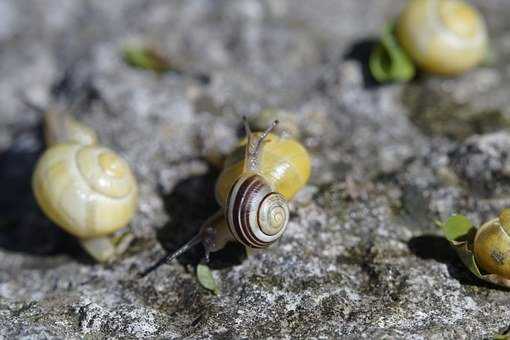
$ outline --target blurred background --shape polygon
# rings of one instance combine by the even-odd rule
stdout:
[[[0,0],[0,329],[3,337],[159,337],[248,338],[332,336],[429,338],[490,337],[510,327],[510,294],[476,279],[464,268],[434,223],[460,211],[479,224],[510,204],[510,98],[510,2],[503,0],[470,1],[488,21],[492,60],[458,77],[441,77],[419,73],[411,82],[380,85],[369,75],[368,58],[385,24],[394,19],[407,1],[389,0],[275,0],[102,1]],[[221,291],[216,297],[198,284],[193,270],[204,254],[200,247],[142,280],[136,274],[168,250],[174,250],[198,231],[201,223],[219,208],[214,198],[214,185],[224,159],[243,135],[241,116],[247,116],[254,129],[263,129],[274,115],[307,147],[312,158],[312,179],[291,204],[291,222],[282,240],[269,250],[247,257],[239,246],[231,245],[213,256],[210,266]],[[138,212],[128,227],[135,239],[123,257],[108,265],[95,264],[71,237],[46,218],[33,199],[30,182],[35,163],[44,150],[41,110],[56,106],[73,109],[73,115],[96,131],[102,142],[126,158],[139,182],[140,200]],[[157,73],[139,66],[128,55],[148,48],[164,65]]]

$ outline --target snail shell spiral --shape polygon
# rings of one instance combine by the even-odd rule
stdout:
[[[128,165],[122,158],[112,151],[106,148],[94,145],[88,146],[70,143],[55,145],[46,151],[37,163],[32,180],[33,190],[37,201],[42,209],[50,219],[70,233],[82,239],[93,238],[110,234],[126,225],[132,217],[136,209],[138,193],[136,181]]]
[[[397,21],[396,30],[397,37],[405,49],[420,67],[430,72],[447,75],[459,74],[478,64],[485,56],[488,43],[488,34],[484,19],[476,9],[464,1],[456,0],[411,0],[402,13]]]
[[[270,186],[266,182],[260,175],[252,175],[243,176],[238,179],[233,186],[227,199],[226,212],[228,226],[232,234],[237,241],[248,247],[255,248],[266,248],[280,238],[284,232],[287,226],[289,218],[289,210],[286,199],[281,194],[272,191]]]

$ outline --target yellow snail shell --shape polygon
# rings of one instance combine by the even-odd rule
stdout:
[[[422,68],[429,72],[446,75],[453,75],[461,73],[479,64],[486,55],[488,46],[488,36],[485,21],[477,10],[466,2],[459,0],[411,0],[407,5],[399,17],[396,26],[396,35],[400,43],[415,62]]]
[[[126,225],[133,216],[137,205],[137,184],[126,162],[112,151],[100,146],[86,146],[68,143],[56,145],[47,150],[38,162],[33,177],[33,188],[36,199],[43,211],[48,215],[50,219],[70,233],[81,239],[94,238],[110,234]]]
[[[57,108],[45,110],[29,103],[29,105],[44,114],[44,130],[47,149],[37,163],[32,176],[32,188],[37,202],[49,219],[68,232],[78,238],[83,248],[99,262],[110,261],[126,249],[133,237],[129,232],[111,238],[110,234],[127,225],[136,211],[138,196],[137,183],[127,163],[116,153],[97,144],[97,136],[94,130],[78,121],[66,112]]]

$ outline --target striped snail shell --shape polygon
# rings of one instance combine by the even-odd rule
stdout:
[[[231,190],[227,199],[226,213],[227,223],[232,235],[237,241],[250,248],[265,248],[269,246],[282,236],[287,226],[289,219],[289,209],[286,199],[279,193],[272,191],[268,183],[260,175],[253,174],[242,176],[236,181]]]

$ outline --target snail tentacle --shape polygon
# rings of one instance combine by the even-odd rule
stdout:
[[[202,242],[202,235],[199,233],[174,252],[166,254],[162,257],[155,263],[151,266],[144,270],[144,271],[138,274],[141,279],[164,264],[169,264],[175,259],[179,256],[186,252],[198,244]]]
[[[245,119],[245,129],[247,136],[248,140],[246,148],[245,161],[245,171],[258,172],[259,168],[260,158],[261,152],[261,147],[263,142],[271,132],[278,124],[278,120],[273,121],[273,122],[259,137],[255,137],[251,131]]]

